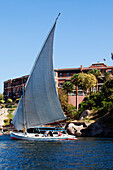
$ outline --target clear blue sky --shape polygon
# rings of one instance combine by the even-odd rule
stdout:
[[[113,65],[110,55],[113,50],[113,0],[0,0],[0,69],[0,93],[3,92],[3,82],[7,80],[29,74],[37,55],[39,52],[45,39],[47,36],[59,12],[61,12],[61,15],[58,21],[55,33],[54,50],[54,68],[63,68],[80,67],[82,65],[86,67],[98,61],[103,63],[103,58],[107,59],[105,63],[110,66]]]

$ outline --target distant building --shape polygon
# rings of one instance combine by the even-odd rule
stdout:
[[[82,65],[78,68],[70,68],[58,69],[54,69],[55,80],[56,84],[56,88],[61,88],[64,82],[72,80],[71,79],[71,78],[74,74],[81,73],[81,72],[86,73],[90,70],[95,69],[99,69],[101,71],[103,79],[99,79],[98,90],[100,90],[102,85],[103,85],[104,81],[104,73],[107,72],[111,73],[112,77],[113,75],[113,66],[108,66],[103,63],[97,63],[92,65],[88,67],[83,67]],[[26,82],[28,78],[28,75],[22,77],[13,79],[12,80],[8,80],[4,82],[4,100],[8,100],[6,99],[10,98],[14,100],[18,98],[22,95],[22,90],[25,85]],[[69,103],[75,105],[76,101],[75,93],[71,93],[70,95],[69,93]],[[84,99],[85,95],[81,89],[79,89],[78,98],[78,104]]]
[[[102,89],[101,88],[101,87],[105,81],[104,78],[104,73],[107,72],[111,73],[111,76],[113,76],[113,66],[108,66],[103,63],[95,63],[88,67],[83,67],[83,65],[82,65],[78,68],[69,68],[59,69],[55,69],[56,75],[56,86],[57,88],[61,88],[64,82],[72,80],[71,79],[71,77],[75,74],[80,73],[84,72],[82,73],[87,73],[89,71],[93,69],[97,69],[101,71],[102,75],[102,77],[101,75],[102,79],[98,79],[98,90]],[[74,105],[74,106],[76,105],[76,101],[75,92],[71,93],[68,95],[69,99],[69,103]],[[79,89],[78,94],[78,104],[82,102],[85,96],[84,92],[82,91],[84,90]],[[94,90],[96,91],[96,86]]]
[[[4,82],[4,98],[5,102],[8,98],[11,98],[13,101],[17,99],[18,98],[20,98],[23,93],[23,88],[25,85],[28,78],[28,75],[25,76],[24,76],[17,78],[8,80]]]
[[[83,72],[83,73],[87,73],[89,71],[93,69],[97,69],[101,71],[102,75],[102,77],[104,77],[104,73],[107,72],[111,73],[112,76],[113,74],[113,66],[108,66],[103,63],[98,63],[94,64],[90,65],[92,66],[87,67],[83,67],[83,65],[80,66],[80,68],[69,68],[59,69],[55,69],[55,71],[57,74],[56,73],[57,77],[56,75],[57,79],[57,85],[59,89],[63,84],[64,82],[69,81],[70,81],[71,77],[75,74]],[[103,80],[99,80],[99,88],[101,87],[104,82],[104,78]]]

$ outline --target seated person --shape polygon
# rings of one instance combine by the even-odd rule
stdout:
[[[62,136],[61,130],[60,132],[59,130],[58,136]]]

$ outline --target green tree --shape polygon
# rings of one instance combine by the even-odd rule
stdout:
[[[109,72],[105,72],[104,74],[105,80],[105,82],[110,79],[111,75],[110,77],[111,74]]]
[[[13,102],[12,99],[9,98],[7,101],[7,103],[12,103]]]
[[[65,90],[62,89],[58,89],[58,94],[61,105],[64,112],[67,112],[68,103],[67,92],[66,94]]]
[[[78,88],[80,79],[80,75],[78,74],[74,74],[71,78],[72,83],[75,85],[76,91],[76,108],[78,111]]]
[[[69,104],[68,105],[67,93],[64,91],[66,90],[60,89],[59,88],[58,93],[60,102],[63,110],[66,116],[72,118],[70,119],[77,118],[78,117],[78,113],[76,109],[73,105]]]
[[[6,102],[3,100],[3,94],[0,94],[0,103],[3,104]]]
[[[68,94],[70,91],[71,93],[74,88],[73,84],[69,81],[67,81],[63,84],[62,89],[65,90],[66,93]]]
[[[80,73],[79,76],[80,80],[80,84],[79,82],[80,86],[86,95],[87,95],[89,89],[93,88],[94,89],[96,82],[96,78],[93,74],[89,73],[91,74],[84,73]]]
[[[3,104],[6,102],[4,100],[0,100],[0,103]]]
[[[101,89],[101,91],[104,95],[104,97],[105,97],[107,101],[113,101],[113,79],[110,79],[104,83]]]
[[[0,100],[3,100],[3,94],[0,94]]]
[[[102,75],[100,70],[96,69],[93,69],[87,72],[90,74],[90,73],[94,75],[95,75],[96,79],[96,93],[98,90],[98,78]]]
[[[79,105],[79,111],[82,112],[87,109],[94,110],[96,111],[95,118],[98,118],[104,115],[113,109],[113,79],[109,79],[108,81],[104,83],[101,89],[101,92],[98,91],[97,93],[93,93],[89,96],[85,98],[83,102]]]

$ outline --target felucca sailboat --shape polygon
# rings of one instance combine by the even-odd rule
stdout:
[[[19,102],[16,110],[14,114],[12,123],[18,131],[23,131],[21,130],[25,129],[25,133],[15,132],[11,132],[10,134],[12,139],[33,140],[45,141],[56,140],[75,140],[76,138],[75,136],[71,136],[67,134],[65,134],[57,135],[53,133],[49,136],[42,134],[29,133],[28,134],[27,129],[36,127],[65,119],[65,117],[59,101],[56,89],[54,77],[53,60],[53,47],[54,33],[57,20],[60,14],[59,14],[55,21],[55,22],[39,54],[36,59],[36,61],[34,65],[25,87],[24,92]]]

